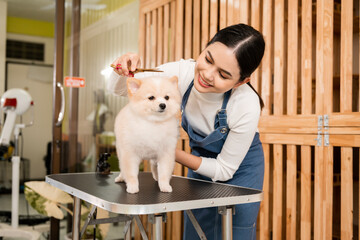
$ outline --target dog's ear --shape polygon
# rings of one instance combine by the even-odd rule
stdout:
[[[128,78],[127,81],[127,86],[128,96],[131,96],[136,93],[138,89],[139,89],[142,83],[141,80],[134,78]]]
[[[172,82],[172,83],[177,85],[178,83],[178,77],[176,76],[174,76],[170,78],[169,81]]]

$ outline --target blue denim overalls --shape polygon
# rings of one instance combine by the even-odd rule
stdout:
[[[212,158],[216,158],[220,152],[227,137],[229,129],[227,123],[226,107],[231,94],[231,90],[225,93],[222,107],[218,112],[215,118],[214,131],[207,136],[202,136],[194,131],[187,121],[185,113],[185,107],[193,85],[192,81],[182,99],[182,126],[188,134],[193,155]],[[249,150],[239,168],[235,173],[233,178],[223,183],[229,184],[262,190],[264,173],[264,155],[258,132],[256,133]],[[235,206],[235,215],[233,215],[233,240],[244,239],[256,239],[256,222],[259,209],[260,203],[250,203]],[[221,240],[222,232],[221,215],[218,214],[218,208],[205,208],[201,209],[194,209],[192,211],[205,234],[208,240]],[[184,213],[184,240],[193,240],[200,239],[189,218]],[[196,173],[189,168],[188,177],[211,181],[211,179]]]

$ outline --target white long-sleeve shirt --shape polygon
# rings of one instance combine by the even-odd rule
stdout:
[[[202,162],[196,172],[210,178],[214,181],[225,181],[231,179],[241,164],[249,149],[257,129],[260,113],[260,105],[258,96],[246,83],[233,90],[227,106],[227,122],[230,130],[221,152],[217,155],[217,159],[202,157]],[[207,135],[214,131],[214,121],[217,110],[221,108],[224,94],[222,93],[200,93],[193,87],[189,96],[185,111],[189,123],[195,131],[203,135]],[[191,60],[181,60],[177,62],[167,63],[158,67],[163,73],[148,72],[134,74],[137,78],[160,75],[171,76],[177,75],[178,79],[180,92],[183,96],[194,77],[196,61]],[[120,77],[117,73],[113,72],[110,77],[108,84],[108,90],[117,95],[121,95],[126,96],[127,92],[126,87],[126,77]]]

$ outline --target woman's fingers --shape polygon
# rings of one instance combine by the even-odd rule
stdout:
[[[140,66],[140,57],[135,53],[126,53],[114,61],[113,64],[115,67],[114,71],[118,73],[120,75],[130,76],[134,76],[133,72]]]

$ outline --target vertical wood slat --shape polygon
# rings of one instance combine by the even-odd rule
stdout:
[[[261,70],[262,72],[261,76],[262,80],[261,92],[261,96],[264,102],[264,107],[262,111],[262,115],[270,115],[271,109],[271,102],[270,97],[272,81],[271,69],[272,45],[272,7],[272,0],[264,0],[263,5],[263,29],[262,33],[266,44],[264,55],[262,61],[262,66]]]
[[[352,90],[353,58],[352,54],[353,50],[353,0],[341,0],[341,35],[340,72],[340,112],[352,112]]]
[[[312,49],[312,0],[302,0],[301,16],[301,78],[301,114],[311,114],[312,110]]]
[[[252,0],[251,3],[251,26],[255,29],[259,31],[261,31],[260,17],[260,0]],[[251,77],[251,83],[255,90],[259,92],[260,86],[259,87],[260,82],[260,78],[259,80],[260,75],[259,72],[259,68],[257,68],[254,72]]]
[[[220,5],[219,8],[219,15],[220,13],[219,20],[219,29],[222,29],[226,27],[227,25],[227,1],[225,0],[219,0]]]
[[[209,40],[209,15],[210,17],[209,11],[210,7],[209,2],[209,0],[205,0],[201,1],[201,47],[200,52],[205,48]]]
[[[288,41],[287,45],[288,51],[287,50],[288,58],[287,56],[288,61],[287,65],[288,69],[287,74],[287,111],[288,115],[297,115],[297,89],[298,83],[297,85],[298,69],[298,0],[293,0],[288,2]]]
[[[163,48],[165,43],[164,40],[163,36],[164,34],[164,29],[163,12],[163,8],[162,6],[158,8],[157,9],[157,27],[156,25],[157,31],[157,40],[156,44],[157,46],[156,61],[156,65],[154,66],[158,66],[162,64],[163,62]]]
[[[193,38],[192,42],[193,46],[192,53],[192,58],[196,60],[200,53],[200,46],[201,42],[200,39],[201,27],[200,23],[201,1],[199,0],[193,0],[193,28],[192,26],[193,34]]]
[[[332,86],[333,58],[333,18],[334,0],[318,0],[316,8],[316,80],[316,92],[321,94],[316,94],[315,114],[320,115],[327,113],[328,107],[333,102],[329,103],[329,92],[331,92],[328,85]],[[328,206],[329,202],[332,202],[332,183],[330,166],[326,166],[333,163],[323,146],[315,146],[315,167],[314,190],[314,239],[331,238],[332,230],[332,223],[329,223],[328,219],[332,219],[332,210]]]
[[[201,2],[201,41],[200,52],[205,49],[206,45],[209,41],[209,35],[210,23],[209,19],[210,13],[210,7],[209,0],[204,0],[202,1]]]
[[[269,185],[270,179],[270,148],[269,144],[263,144],[264,158],[264,176],[263,195],[264,197],[260,204],[260,212],[259,217],[260,215],[260,240],[267,240],[269,239],[270,231],[269,226],[270,226],[269,222],[270,206],[270,183]]]
[[[232,23],[235,24],[240,23],[240,0],[234,0],[233,3],[233,9],[232,7],[233,16]]]
[[[274,104],[274,111],[274,115],[283,115],[283,94],[284,72],[284,12],[285,4],[284,0],[275,0],[274,6],[275,10],[275,15],[276,17],[274,21],[275,26],[274,33]],[[273,206],[273,240],[282,239],[282,219],[283,211],[282,209],[283,203],[283,153],[282,155],[283,145],[274,145],[274,169]]]
[[[145,56],[145,43],[144,39],[146,39],[146,29],[145,14],[140,11],[139,20],[139,38],[138,43],[139,49],[139,53],[141,61],[141,64],[144,64]]]
[[[324,6],[324,10],[327,11],[324,15],[324,40],[323,38],[324,46],[323,50],[324,52],[324,61],[320,64],[324,64],[325,69],[323,69],[324,73],[322,83],[324,87],[323,98],[323,108],[323,114],[328,114],[333,112],[333,53],[334,45],[333,41],[334,23],[333,21],[334,17],[334,1],[327,1]],[[324,147],[322,160],[324,163],[324,175],[323,179],[324,183],[322,186],[324,192],[323,195],[323,205],[324,209],[322,213],[323,217],[322,223],[324,224],[324,228],[323,233],[325,239],[332,239],[333,229],[333,225],[332,221],[328,221],[328,219],[333,219],[333,188],[334,190],[333,181],[334,164],[333,160],[334,156],[333,151],[333,146]],[[326,132],[326,129],[323,131]],[[319,113],[320,111],[316,112]]]
[[[218,4],[217,0],[210,0],[210,32],[209,39],[210,39],[215,35],[217,31],[218,21]]]
[[[157,44],[157,14],[157,9],[155,9],[151,11],[151,52],[150,63],[150,67],[152,68],[156,67],[156,62]]]
[[[326,200],[324,206],[325,204],[325,231],[325,239],[332,239],[333,222],[332,221],[328,221],[328,219],[333,219],[333,180],[333,156],[334,158],[333,150],[333,146],[329,145],[331,146],[327,146],[324,150],[324,157],[323,157],[325,164],[325,195],[324,193],[325,197]]]
[[[314,169],[315,167],[314,182],[314,239],[324,239],[324,228],[325,220],[323,214],[324,210],[323,209],[323,203],[324,205],[323,198],[324,193],[323,185],[324,187],[323,160],[322,162],[323,154],[323,147],[315,147],[315,164]]]
[[[300,220],[300,224],[301,240],[311,240],[311,208],[312,198],[311,193],[312,195],[311,188],[311,146],[301,146],[301,179],[300,177],[301,185],[301,194],[300,192],[301,197]]]
[[[227,0],[227,14],[226,19],[227,17],[226,24],[228,26],[233,25],[234,23],[234,1],[236,0]]]
[[[297,59],[298,47],[298,1],[293,0],[288,2],[288,42],[287,49],[288,56],[287,94],[287,111],[288,115],[296,115],[297,111],[297,89],[298,63]],[[297,236],[296,222],[297,216],[296,212],[297,194],[297,169],[296,146],[292,145],[287,145],[287,152],[288,156],[287,161],[287,167],[286,172],[287,176],[286,180],[287,186],[286,191],[287,195],[286,200],[286,239],[295,240]]]
[[[170,62],[169,61],[169,42],[170,40],[169,35],[170,23],[171,25],[170,18],[170,3],[169,3],[164,6],[164,25],[163,44],[163,59],[162,63]]]
[[[151,48],[149,47],[151,43],[151,13],[146,13],[146,41],[146,47],[147,45],[145,52],[145,68],[149,68],[150,66],[150,60],[151,52]]]
[[[178,18],[178,16],[176,14],[176,2],[174,1],[173,0],[170,4],[170,40],[171,38],[169,45],[170,43],[169,50],[170,52],[169,57],[169,61],[175,61],[176,53],[176,49],[181,49],[181,45],[176,48],[175,47],[177,43],[177,37],[176,39],[177,29],[177,25],[176,18]],[[178,37],[178,39],[183,39],[180,37]]]
[[[241,23],[248,24],[249,22],[249,9],[250,3],[249,5],[249,0],[239,0],[240,2],[240,12],[238,13],[239,15],[239,22]]]
[[[175,59],[173,60],[180,60],[183,56],[183,47],[184,39],[183,41],[184,28],[183,30],[184,22],[183,24],[184,16],[183,12],[184,4],[184,0],[176,0],[176,35],[174,36],[178,36],[176,39],[176,43],[174,46],[176,50],[175,53]]]
[[[353,160],[353,152],[351,147],[342,147],[341,150],[341,239],[353,239],[353,166],[352,168]]]
[[[274,155],[273,174],[274,178],[273,183],[273,239],[276,240],[281,240],[282,238],[282,223],[283,209],[282,211],[283,203],[283,146],[278,144],[274,144],[273,148],[274,150]]]
[[[297,168],[296,149],[296,145],[287,145],[287,154],[286,175],[287,173],[286,182],[286,240],[296,240],[296,219],[297,213],[296,215],[297,192]]]
[[[285,44],[284,43],[284,9],[285,5],[284,0],[275,0],[275,20],[274,25],[275,23],[274,36],[274,103],[278,103],[274,105],[274,115],[283,115],[283,103],[284,101],[283,96],[284,74],[284,48]]]
[[[184,49],[184,58],[187,59],[191,58],[192,50],[192,14],[193,16],[192,9],[192,0],[185,0],[185,23],[184,38],[185,36],[184,42],[184,46],[186,46]]]

